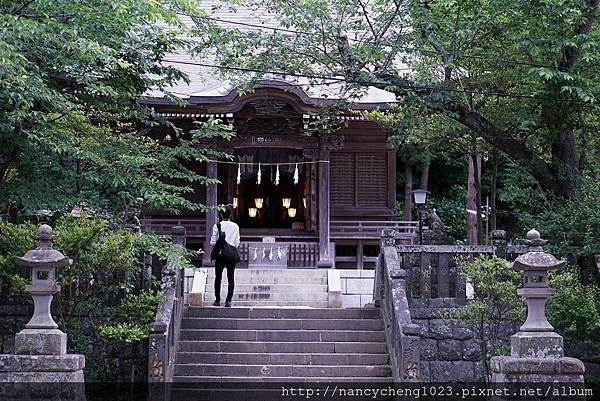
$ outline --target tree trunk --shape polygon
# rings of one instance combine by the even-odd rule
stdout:
[[[429,169],[431,163],[427,162],[422,165],[422,167],[420,179],[420,189],[427,191],[428,189]]]
[[[560,134],[557,140],[553,142],[551,147],[552,151],[552,158],[554,174],[560,187],[560,191],[566,199],[571,199],[575,194],[575,189],[577,185],[577,179],[579,171],[579,158],[577,150],[576,139],[574,129],[570,128],[565,128]]]
[[[477,197],[478,199],[477,191],[476,176],[480,170],[480,159],[478,156],[474,155],[468,157],[468,172],[467,195],[466,209],[467,209],[466,217],[467,231],[467,243],[470,245],[478,245],[478,229],[477,215],[480,214],[480,210],[477,210]],[[479,166],[475,166],[474,161],[476,159]]]
[[[497,150],[494,150],[492,154],[492,175],[491,179],[490,214],[490,225],[492,231],[497,229],[496,201],[497,193],[497,183],[498,163],[499,163]]]
[[[412,201],[413,193],[412,195],[413,179],[412,174],[413,166],[412,164],[405,162],[404,179],[405,182],[404,187],[404,221],[412,221]]]
[[[482,206],[481,183],[481,157],[475,154],[471,156],[473,163],[474,180],[475,194],[475,204],[477,213],[476,214],[476,227],[478,244],[484,244],[484,234],[482,216]]]

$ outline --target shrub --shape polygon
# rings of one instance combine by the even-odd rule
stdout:
[[[149,333],[147,325],[153,320],[157,305],[161,299],[158,284],[154,278],[145,283],[142,278],[143,262],[142,254],[147,253],[163,259],[178,255],[176,268],[190,267],[188,257],[193,253],[173,247],[169,237],[152,234],[136,234],[117,228],[105,219],[66,216],[58,219],[54,224],[57,237],[53,247],[62,252],[72,260],[71,266],[58,270],[57,279],[63,290],[54,297],[55,317],[61,329],[69,333],[69,349],[84,353],[89,362],[85,372],[98,372],[98,376],[90,375],[88,379],[102,381],[106,372],[104,359],[109,358],[103,350],[107,342],[122,343],[135,343],[146,339]],[[36,246],[32,237],[38,227],[31,224],[16,225],[2,222],[0,226],[0,284],[8,291],[15,293],[29,280],[19,269],[14,260],[14,256],[19,256]]]
[[[598,350],[600,342],[600,288],[595,284],[583,285],[578,271],[574,266],[550,275],[550,285],[557,290],[547,304],[547,314],[550,322],[560,334],[564,336],[566,342],[574,342],[581,341],[590,349],[594,348]]]
[[[471,279],[474,287],[474,299],[464,307],[459,309],[453,314],[454,318],[458,319],[474,329],[475,339],[480,346],[483,369],[490,378],[491,374],[490,357],[505,354],[507,350],[508,337],[511,333],[506,331],[506,325],[516,321],[522,321],[524,316],[524,309],[522,300],[517,294],[516,290],[522,279],[521,272],[509,270],[507,261],[501,258],[485,256],[481,256],[473,261],[462,260],[460,264],[465,275]]]
[[[131,323],[120,323],[112,325],[100,326],[100,335],[103,340],[112,341],[119,341],[129,343],[133,343],[138,342],[148,337],[149,331],[147,325],[143,325]]]

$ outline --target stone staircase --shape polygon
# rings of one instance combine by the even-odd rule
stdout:
[[[390,380],[390,369],[383,323],[379,309],[370,308],[338,309],[313,308],[208,307],[188,307],[182,322],[176,360],[174,381],[180,383],[190,382],[269,381],[288,382],[300,379],[308,381],[381,381]]]
[[[378,308],[357,308],[339,309],[327,308],[327,270],[305,270],[241,269],[236,271],[236,289],[232,308],[187,306],[182,321],[177,351],[174,382],[184,385],[198,383],[267,382],[360,382],[389,381],[391,374],[383,321]],[[209,270],[206,286],[205,305],[210,305],[214,299],[213,288],[214,270]],[[227,280],[223,277],[221,300],[225,297]]]
[[[236,269],[235,276],[235,290],[233,300],[233,306],[297,306],[323,308],[328,308],[327,269]],[[205,305],[211,305],[215,299],[214,292],[214,269],[208,269],[204,299]],[[226,271],[224,271],[221,286],[221,301],[224,302],[227,292],[227,282]]]

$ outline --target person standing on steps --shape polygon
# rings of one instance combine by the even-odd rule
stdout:
[[[240,242],[239,226],[235,223],[231,221],[232,211],[232,207],[228,204],[224,210],[219,212],[219,222],[213,226],[210,243],[213,247],[211,254],[211,259],[215,260],[215,280],[214,284],[215,292],[215,297],[214,306],[220,306],[220,294],[223,269],[227,269],[228,288],[225,306],[230,308],[233,296],[234,288],[234,278],[235,266],[239,259],[238,249]]]

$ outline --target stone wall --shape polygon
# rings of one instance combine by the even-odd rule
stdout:
[[[374,270],[347,270],[339,269],[342,291],[342,305],[344,308],[349,307],[362,307],[373,302]]]
[[[474,339],[473,331],[457,320],[447,318],[448,314],[452,309],[461,306],[454,299],[432,299],[416,300],[411,303],[410,309],[412,322],[420,326],[420,364],[421,380],[427,382],[471,382],[484,380],[484,371],[481,361],[481,354],[480,347]],[[507,322],[504,328],[508,336],[517,331],[518,326]]]
[[[147,340],[137,344],[113,343],[106,343],[97,338],[92,322],[86,317],[77,317],[77,321],[81,323],[81,330],[74,332],[67,330],[68,337],[68,353],[83,353],[86,357],[86,366],[84,370],[86,380],[100,381],[137,382],[146,381]],[[30,319],[33,312],[33,306],[29,297],[0,295],[0,353],[10,354],[14,352],[14,335],[21,330]],[[60,329],[64,330],[57,318],[57,314],[53,313]]]

